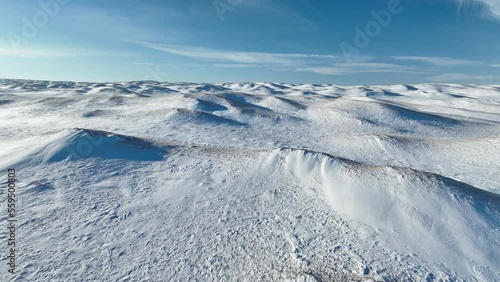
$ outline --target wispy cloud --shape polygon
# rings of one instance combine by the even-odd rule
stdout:
[[[346,70],[341,68],[325,66],[319,66],[315,67],[299,67],[295,69],[295,71],[300,72],[309,72],[322,75],[344,75],[346,74]]]
[[[500,68],[500,64],[491,64],[490,67],[496,68]]]
[[[260,67],[264,67],[267,65],[253,64],[216,64],[212,65],[215,67],[226,68],[253,68]]]
[[[294,65],[314,62],[324,62],[331,61],[337,58],[337,56],[330,55],[310,54],[287,54],[275,53],[253,52],[245,52],[213,49],[198,47],[187,46],[165,45],[146,42],[136,42],[144,47],[171,54],[181,56],[205,60],[220,62],[227,62],[243,64],[266,64],[289,65]]]
[[[428,64],[435,66],[444,67],[467,66],[481,65],[481,62],[472,61],[468,60],[457,59],[446,57],[434,57],[412,56],[393,56],[392,58],[396,60],[412,61],[416,61]]]
[[[368,73],[397,72],[410,71],[410,67],[395,64],[376,62],[343,63],[340,57],[334,55],[316,54],[293,54],[235,51],[214,49],[199,47],[157,44],[148,42],[135,42],[143,47],[175,55],[212,62],[214,67],[229,68],[269,68],[275,71],[284,71],[307,72],[324,75],[343,75],[355,73]]]
[[[493,16],[499,19],[500,19],[500,0],[456,0],[459,2],[460,6],[461,7],[464,3],[470,1],[474,1],[483,4],[490,11]]]
[[[3,46],[0,46],[0,57],[13,58],[39,59],[44,58],[54,58],[77,57],[98,57],[102,56],[111,57],[129,57],[136,56],[136,54],[121,52],[111,51],[91,50],[76,48],[70,48],[50,47],[46,46],[42,47],[37,46],[36,48],[32,47],[16,48],[9,47],[7,43]]]
[[[80,54],[77,52],[66,50],[43,49],[39,48],[21,48],[1,47],[0,45],[0,57],[21,58],[27,58],[31,59],[38,58],[43,58],[66,57]]]
[[[344,75],[356,73],[383,73],[406,72],[410,72],[413,70],[406,66],[399,65],[395,64],[382,63],[374,62],[369,62],[367,63],[341,63],[330,66],[320,66],[300,67],[295,69],[295,71],[304,72],[310,72],[323,75]]]
[[[467,74],[459,73],[444,73],[438,75],[432,76],[428,78],[430,81],[438,83],[460,82],[462,83],[467,82],[476,82],[479,84],[481,81],[481,76],[476,76]]]

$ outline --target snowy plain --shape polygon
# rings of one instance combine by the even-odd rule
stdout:
[[[103,83],[54,82],[4,79],[0,81],[0,172],[15,167],[19,183],[18,273],[14,277],[6,272],[6,258],[2,255],[0,281],[14,281],[500,281],[500,86],[422,84],[382,86],[342,86],[315,84],[237,83],[215,84],[140,82]],[[6,222],[6,204],[2,200],[0,222]],[[0,242],[6,240],[5,229],[0,235]]]

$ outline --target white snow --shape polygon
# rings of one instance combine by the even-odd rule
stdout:
[[[257,83],[209,84],[144,82],[101,83],[57,82],[2,79],[0,83],[0,171],[5,171],[4,186],[7,168],[16,168],[18,183],[18,274],[14,277],[8,274],[5,255],[1,259],[0,280],[29,281],[427,281],[500,281],[500,86],[460,85],[433,85],[351,86]],[[0,220],[6,225],[6,201],[1,204]],[[7,234],[2,231],[0,241],[5,241]]]

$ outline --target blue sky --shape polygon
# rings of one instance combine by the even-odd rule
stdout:
[[[300,83],[325,83],[350,85],[437,82],[451,83],[500,84],[500,0],[321,0],[153,0],[149,1],[125,0],[50,0],[32,1],[0,0],[0,77],[7,78],[90,81],[156,80],[167,81],[217,82],[266,81]]]

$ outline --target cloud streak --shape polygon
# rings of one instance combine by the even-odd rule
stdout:
[[[0,57],[24,58],[32,58],[49,57],[53,57],[59,55],[53,53],[41,51],[40,50],[24,49],[19,49],[0,47]]]
[[[8,45],[6,43],[5,46],[0,46],[0,57],[9,58],[37,59],[50,58],[84,57],[132,57],[137,55],[129,53],[110,51],[104,51],[90,50],[74,48],[63,48],[65,49],[54,47],[41,47],[37,46],[36,48],[32,47],[19,48],[5,47]]]
[[[396,60],[411,61],[415,61],[435,66],[442,67],[470,66],[479,65],[482,63],[468,60],[457,59],[446,57],[434,57],[412,56],[393,56],[392,58]]]
[[[143,47],[174,55],[212,62],[214,67],[229,68],[256,68],[254,67],[268,68],[279,71],[284,71],[307,72],[316,74],[337,76],[355,73],[381,73],[409,71],[408,67],[395,64],[373,62],[353,63],[343,63],[338,61],[342,58],[334,55],[312,54],[285,54],[279,53],[249,52],[222,50],[198,47],[156,44],[147,42],[135,42]]]
[[[433,82],[438,83],[460,82],[476,82],[479,84],[481,81],[481,76],[477,76],[468,74],[458,73],[445,73],[441,74],[429,77],[428,79]]]
[[[224,62],[229,62],[241,64],[266,64],[289,65],[294,65],[303,63],[309,61],[331,61],[337,58],[337,56],[330,55],[310,54],[287,54],[275,53],[253,52],[247,52],[223,50],[211,49],[207,48],[187,46],[165,45],[146,42],[135,42],[142,46],[151,49],[175,55],[204,60]]]
[[[473,0],[479,2],[485,5],[489,10],[496,18],[500,19],[500,0]]]
[[[205,63],[217,68],[264,68],[281,72],[295,72],[310,73],[327,76],[342,76],[354,74],[369,73],[398,73],[429,74],[429,71],[423,70],[421,64],[433,66],[447,73],[454,67],[471,67],[483,65],[483,62],[445,57],[405,56],[395,56],[387,57],[394,61],[377,61],[375,57],[363,62],[349,63],[343,62],[341,57],[335,55],[315,54],[292,54],[257,52],[247,52],[178,45],[159,44],[141,41],[133,42],[143,47],[172,55],[186,57],[197,60],[205,61]],[[464,79],[469,77],[448,74],[448,75],[435,76],[430,79],[434,80],[455,80]],[[399,64],[400,61],[405,63]]]
[[[371,62],[366,63],[341,63],[330,66],[323,66],[301,67],[295,69],[295,71],[304,72],[310,72],[322,75],[344,75],[356,73],[386,73],[405,72],[409,72],[412,70],[409,67],[395,64],[383,63]]]
[[[500,19],[500,0],[455,0],[457,1],[459,5],[459,10],[463,7],[465,3],[478,3],[484,5],[488,10],[495,18]]]

